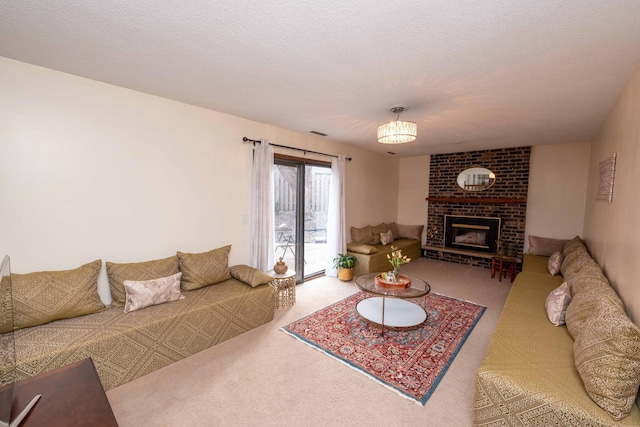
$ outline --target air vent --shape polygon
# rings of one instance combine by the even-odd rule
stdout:
[[[321,136],[328,136],[326,135],[328,134],[317,131],[312,130],[311,132],[310,130],[310,133],[315,134]]]
[[[393,152],[388,151],[387,153],[393,155],[397,155],[395,154],[397,153]]]

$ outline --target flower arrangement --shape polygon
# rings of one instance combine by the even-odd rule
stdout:
[[[391,254],[387,254],[387,257],[390,263],[393,267],[393,273],[397,278],[399,274],[399,267],[402,265],[407,263],[412,260],[406,256],[403,256],[401,250],[396,247],[391,246],[391,250],[392,250]]]

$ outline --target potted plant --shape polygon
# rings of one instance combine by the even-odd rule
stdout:
[[[352,280],[354,275],[353,268],[356,262],[355,256],[344,254],[339,253],[337,257],[333,259],[334,263],[334,268],[338,268],[338,278],[343,281],[348,281]]]

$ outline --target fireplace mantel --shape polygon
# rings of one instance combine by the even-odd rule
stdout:
[[[526,202],[526,198],[492,198],[470,197],[427,197],[426,200],[432,203],[463,203],[486,204],[521,204]]]

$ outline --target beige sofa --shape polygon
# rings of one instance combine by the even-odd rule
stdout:
[[[423,225],[403,225],[394,223],[386,224],[382,223],[376,226],[367,226],[360,228],[351,227],[351,242],[347,244],[347,254],[355,257],[354,276],[358,276],[374,272],[380,272],[392,270],[386,255],[391,254],[392,246],[402,250],[402,254],[413,260],[421,256],[421,244]],[[393,237],[393,241],[387,244],[381,241],[381,234],[390,232]]]
[[[580,239],[576,238],[565,245],[561,271],[563,276],[550,276],[548,269],[548,257],[525,254],[523,269],[514,282],[481,365],[477,371],[474,410],[474,426],[581,426],[640,425],[640,413],[635,401],[640,380],[640,355],[637,348],[640,343],[640,331],[626,316],[621,302]],[[545,302],[552,291],[560,286],[563,281],[567,281],[573,297],[566,310],[566,326],[555,326],[550,322],[545,309]]]
[[[104,388],[108,390],[194,354],[272,320],[275,307],[275,289],[270,285],[272,277],[247,266],[227,266],[227,247],[201,254],[182,254],[161,260],[128,264],[107,263],[107,270],[114,302],[111,307],[99,307],[93,313],[55,320],[43,317],[42,324],[24,327],[38,321],[30,307],[39,303],[26,299],[25,295],[14,297],[14,316],[18,329],[14,331],[16,354],[16,380],[24,379],[88,357],[92,358]],[[123,306],[127,297],[124,288],[118,289],[124,280],[145,281],[178,273],[182,276],[181,287],[184,298],[124,313]],[[84,290],[89,289],[89,294],[96,293],[94,269],[100,270],[101,262],[97,261],[77,269],[64,272],[46,272],[23,275],[11,274],[14,291],[40,282],[47,286],[65,281],[65,287],[74,287],[79,279]],[[95,305],[95,295],[89,295],[91,305]]]

